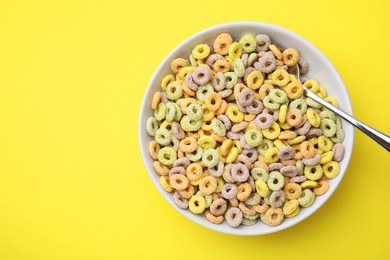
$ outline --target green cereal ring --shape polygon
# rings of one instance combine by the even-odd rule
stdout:
[[[255,147],[259,146],[261,143],[263,138],[262,133],[261,131],[255,128],[251,128],[253,129],[249,129],[245,134],[245,140],[250,146]]]
[[[148,134],[152,136],[155,136],[157,129],[158,131],[159,126],[158,121],[153,117],[149,117],[147,120],[146,125]]]
[[[341,123],[342,125],[340,117],[336,116],[336,119],[334,120],[336,125],[337,126],[341,128]]]
[[[275,88],[270,91],[268,95],[269,95],[270,99],[275,102],[280,104],[284,103],[288,101],[287,95],[283,90]]]
[[[336,115],[334,114],[335,113],[329,110],[323,110],[325,111],[321,111],[320,114],[319,113],[321,119],[327,118],[330,119],[335,122],[336,120]]]
[[[166,120],[172,122],[174,120],[176,113],[176,107],[174,103],[168,102],[166,105],[166,117],[165,115]]]
[[[244,34],[239,41],[240,44],[242,48],[243,52],[248,53],[249,53],[253,52],[256,48],[257,43],[254,36],[251,34]]]
[[[243,213],[244,218],[243,220],[244,222],[244,219],[251,220],[251,221],[256,220],[258,219],[259,215],[259,213],[254,214],[256,215],[251,215],[245,214]],[[250,205],[246,202],[248,202],[248,200],[244,202],[248,205]],[[258,194],[257,193],[253,193],[251,194],[256,194],[258,197]]]
[[[202,158],[203,150],[200,146],[197,146],[196,150],[194,152],[190,153],[185,153],[185,154],[190,161],[195,162],[199,161]]]
[[[194,104],[190,104],[187,109],[187,115],[189,119],[194,120],[198,120],[202,119],[203,115],[203,111],[202,108],[199,104],[193,103]]]
[[[216,118],[214,118],[211,123],[211,127],[212,127],[214,133],[219,136],[225,136],[226,134],[226,128],[222,121]]]
[[[183,89],[180,83],[176,81],[169,83],[166,90],[167,98],[171,100],[176,100],[182,97],[183,93]]]
[[[245,202],[245,204],[252,206],[253,206],[260,203],[261,199],[261,197],[257,192],[253,192]]]
[[[181,98],[175,101],[175,103],[180,107],[182,103],[185,99],[183,98]]]
[[[166,105],[163,103],[159,103],[158,107],[154,110],[154,116],[156,119],[156,120],[160,121],[164,119],[166,115]]]
[[[219,160],[219,155],[217,151],[215,149],[211,148],[204,151],[202,157],[202,161],[205,166],[209,168],[212,168],[218,164]]]
[[[253,219],[250,219],[246,217],[245,218],[245,214],[244,216],[241,223],[244,226],[251,226],[256,224],[257,222],[257,218]]]
[[[244,77],[245,73],[245,67],[242,60],[240,59],[236,59],[233,64],[234,72],[238,77]]]
[[[172,137],[168,130],[165,128],[158,128],[155,135],[155,140],[161,145],[168,145],[172,141]]]
[[[236,84],[238,79],[237,75],[233,72],[225,72],[224,75],[226,83],[226,88],[228,89],[232,89]],[[238,60],[242,60],[240,59],[235,59]]]
[[[274,191],[282,189],[282,188],[284,185],[284,178],[282,174],[280,172],[276,171],[272,171],[269,173],[269,177],[267,182],[268,188]]]
[[[299,199],[298,197],[298,201],[301,206],[303,205],[307,205],[312,199],[313,196],[315,196],[313,192],[310,189],[306,188],[308,189],[303,189],[302,193],[300,197]]]
[[[335,143],[339,143],[343,142],[345,136],[344,132],[341,127],[337,126],[336,125],[337,130],[336,128],[336,133],[333,137],[329,138]]]
[[[279,109],[280,105],[280,104],[275,102],[271,99],[269,95],[268,95],[264,97],[263,102],[264,107],[269,108],[267,109],[275,110]]]
[[[306,100],[305,100],[308,106],[319,109],[323,106],[319,103],[310,98],[306,98]]]
[[[176,121],[180,121],[180,120],[182,117],[182,112],[180,106],[178,104],[174,103],[176,109],[175,111],[175,115],[174,120]]]
[[[269,177],[269,175],[267,171],[263,168],[258,167],[251,169],[251,174],[255,181],[261,179],[265,182],[267,182]]]
[[[190,131],[192,132],[197,131],[201,128],[202,124],[202,120],[191,120],[188,116],[184,116],[181,121],[183,125],[183,129],[187,130],[185,131]]]
[[[305,101],[304,102],[303,98],[300,98],[295,100],[290,103],[289,108],[290,110],[295,108],[301,111],[302,114],[305,114],[307,110],[307,105]]]
[[[164,147],[158,151],[158,160],[164,165],[168,166],[173,165],[174,162],[176,161],[177,157],[176,151],[173,148],[169,147]]]
[[[325,118],[323,119],[322,119],[320,124],[320,128],[323,132],[326,137],[331,137],[335,135],[336,133],[337,128],[335,123],[330,119],[326,118]]]
[[[257,149],[260,155],[265,156],[266,153],[268,149],[272,148],[274,145],[274,144],[271,140],[267,139],[263,139],[261,144],[257,147]]]
[[[192,67],[197,67],[198,65],[197,61],[191,53],[189,57],[190,65]]]
[[[303,175],[304,173],[304,164],[302,160],[297,160],[296,162],[296,166],[298,170],[298,175]]]
[[[323,170],[320,164],[316,164],[318,165],[312,166],[306,165],[304,168],[304,173],[307,179],[310,180],[315,181],[321,179],[321,178],[323,175]]]
[[[205,101],[206,95],[209,93],[215,92],[213,86],[209,84],[207,84],[202,86],[201,86],[197,89],[196,94],[196,96],[199,100],[204,101]]]

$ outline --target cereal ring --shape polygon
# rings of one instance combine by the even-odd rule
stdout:
[[[237,185],[232,183],[225,183],[223,187],[221,193],[222,197],[229,200],[235,198],[237,194],[238,190]]]
[[[266,153],[268,149],[269,149],[274,146],[272,141],[271,141],[267,139],[263,139],[262,143],[257,147],[259,154],[263,155],[264,157]]]
[[[282,189],[282,188],[284,185],[284,178],[282,174],[280,172],[276,171],[271,171],[269,174],[269,178],[267,182],[268,188],[274,191]]]
[[[264,96],[263,103],[264,107],[265,107],[271,110],[275,110],[279,109],[280,105],[281,104],[277,103],[271,99],[269,95],[265,97]]]
[[[319,181],[317,187],[313,188],[313,192],[316,196],[320,196],[324,194],[329,190],[330,186],[328,182],[326,181]]]
[[[224,55],[228,54],[229,49],[231,44],[232,44],[233,40],[230,34],[226,33],[220,33],[216,38],[213,45],[215,53],[222,55]]]
[[[256,43],[257,41],[256,51],[259,52],[264,51],[268,51],[268,48],[271,43],[271,40],[269,36],[265,34],[259,34],[255,37]]]
[[[244,35],[243,35],[239,41],[239,42],[242,47],[243,52],[247,53],[251,53],[252,52],[256,49],[257,43],[254,36],[251,34],[246,34]]]
[[[243,149],[241,155],[244,155],[248,157],[249,161],[251,164],[258,160],[258,151],[254,148],[252,149]]]
[[[204,197],[200,195],[194,195],[190,198],[189,203],[189,210],[195,214],[199,214],[203,213],[206,208],[206,201]]]
[[[340,168],[338,162],[334,161],[330,161],[332,162],[327,163],[322,167],[324,174],[327,178],[333,178],[337,177],[340,171]]]
[[[156,120],[160,121],[164,119],[166,115],[166,105],[163,103],[159,103],[158,107],[154,110],[154,116]]]
[[[183,96],[183,89],[180,83],[176,81],[175,81],[173,82],[172,82],[167,85],[166,92],[167,98],[171,100],[176,100]]]
[[[280,172],[283,176],[290,177],[296,177],[294,176],[298,175],[298,170],[296,166],[294,165],[287,165],[283,166],[280,170]]]
[[[336,132],[335,136],[331,137],[331,140],[335,143],[339,143],[343,142],[345,136],[344,132],[340,126],[336,126]]]
[[[271,78],[274,84],[280,87],[284,87],[289,83],[290,79],[288,72],[282,69],[277,69],[271,74]],[[284,103],[285,101],[284,102],[280,102],[280,103]]]
[[[297,176],[289,178],[289,181],[292,183],[301,183],[307,180],[307,178],[303,175],[299,175],[301,176]]]
[[[249,171],[247,167],[243,164],[242,163],[238,163],[234,165],[231,170],[231,175],[234,181],[241,182],[246,182],[249,176]]]
[[[233,72],[225,72],[224,75],[226,83],[226,88],[228,89],[232,89],[236,84],[238,79],[237,75]]]
[[[249,129],[245,134],[245,140],[247,144],[253,147],[256,147],[260,145],[262,141],[263,138],[262,133],[260,130],[254,129]]]
[[[319,136],[318,139],[318,145],[319,149],[320,149],[325,152],[331,151],[333,147],[333,143],[330,139],[325,136]]]
[[[316,152],[316,151],[313,145],[308,141],[305,141],[300,144],[300,151],[305,158],[311,158],[315,156]]]
[[[263,83],[264,78],[263,74],[259,71],[258,70],[254,70],[248,74],[246,78],[246,82],[249,88],[253,90],[259,89]]]
[[[292,199],[285,203],[283,207],[283,213],[286,217],[294,213],[298,208],[299,211],[299,204],[298,200],[294,199]]]
[[[235,161],[238,156],[239,152],[238,148],[234,147],[232,147],[229,152],[226,158],[226,162],[229,163],[231,163]]]
[[[200,59],[205,59],[210,53],[210,47],[206,44],[198,44],[192,51],[192,53],[193,57],[199,60]]]
[[[210,174],[215,177],[219,177],[223,175],[222,174],[224,169],[224,163],[221,161],[219,161],[217,165],[212,168],[209,169]]]
[[[186,175],[189,181],[194,182],[192,181],[196,181],[202,178],[203,174],[203,170],[201,165],[198,163],[192,163],[190,164],[189,164],[186,170]]]
[[[203,151],[201,147],[199,146],[197,146],[196,150],[192,152],[186,152],[185,154],[190,161],[194,162],[199,161],[202,157]]]
[[[243,212],[244,218],[245,216],[253,218],[255,216],[259,214],[250,206],[251,205],[246,204],[246,200],[245,202],[239,202],[238,206],[239,208],[239,209]]]
[[[258,61],[253,63],[254,68],[259,71],[266,74],[270,73],[274,71],[276,67],[276,61],[275,56],[268,52],[266,53],[260,57]]]
[[[173,167],[180,167],[187,168],[190,164],[190,162],[188,158],[179,158],[181,159],[177,159],[173,165]]]
[[[301,196],[302,192],[302,188],[299,184],[292,182],[288,182],[284,187],[284,191],[287,199],[290,200],[298,199]]]
[[[278,60],[282,60],[283,56],[282,57],[282,53],[279,49],[275,44],[271,44],[270,46],[269,44],[269,48],[272,53],[273,53]]]
[[[297,133],[293,131],[287,130],[285,130],[281,132],[278,137],[281,141],[283,140],[296,138],[297,137]]]
[[[217,110],[218,110],[222,103],[222,99],[218,93],[214,92],[210,92],[206,94],[205,99],[205,103],[207,107],[210,111],[214,112]]]
[[[206,62],[209,67],[213,67],[214,63],[218,60],[224,59],[224,57],[222,55],[218,54],[213,54],[209,55],[206,59]]]
[[[185,78],[184,83],[186,84],[183,84],[183,91],[184,89],[184,85],[186,85],[190,90],[195,91],[199,88],[198,84],[194,82],[193,78],[193,74],[192,73],[188,73]]]
[[[217,91],[221,91],[225,89],[226,85],[226,79],[223,73],[221,72],[217,72],[212,79],[212,84],[215,90]]]
[[[272,171],[278,171],[285,165],[281,163],[272,163],[270,164],[269,165],[269,170]]]
[[[228,55],[233,61],[238,58],[242,55],[242,46],[237,42],[233,42],[230,46],[229,48]]]
[[[321,155],[317,153],[314,157],[310,158],[303,158],[302,161],[305,165],[311,166],[318,165],[316,164],[320,163],[321,157]]]
[[[231,129],[232,131],[232,132],[236,133],[242,131],[247,128],[247,127],[249,123],[244,121],[241,122],[233,125]]]
[[[211,121],[211,127],[215,135],[222,137],[226,135],[226,129],[224,124],[219,120],[215,118]],[[216,141],[218,141],[217,139]]]
[[[334,154],[333,159],[334,161],[339,162],[343,159],[345,151],[344,145],[342,143],[338,143],[336,144],[335,144],[332,150]]]
[[[169,193],[173,191],[174,190],[172,186],[171,186],[169,182],[169,178],[166,176],[162,176],[159,178],[159,182],[161,186],[165,191]]]
[[[164,128],[158,128],[155,135],[155,140],[161,145],[167,145],[172,141],[172,137],[168,130]]]
[[[275,139],[279,136],[280,132],[280,126],[275,122],[267,129],[263,129],[262,132],[263,136],[267,138],[268,139],[273,140]]]
[[[209,168],[212,168],[218,164],[219,160],[219,155],[217,151],[215,149],[211,148],[204,151],[202,157],[202,161],[205,166]]]
[[[286,198],[285,194],[283,190],[276,190],[278,191],[273,191],[270,196],[270,206],[273,208],[278,208],[282,206]]]
[[[226,212],[227,208],[227,203],[224,199],[220,198],[212,202],[212,204],[210,206],[210,212],[215,216],[220,216],[224,214]]]
[[[314,166],[305,166],[304,169],[304,173],[307,179],[314,181],[321,179],[325,170],[325,168],[323,172],[323,168],[318,164]]]
[[[169,179],[169,181],[172,187],[178,191],[183,190],[187,188],[189,184],[189,181],[186,176],[179,174],[173,174]]]
[[[303,89],[302,85],[298,82],[292,82],[288,83],[284,90],[285,90],[288,97],[288,98],[293,99],[297,99],[301,97],[302,97],[303,93]]]
[[[161,89],[165,91],[167,87],[168,84],[174,81],[175,81],[175,80],[174,76],[169,74],[170,75],[166,75],[162,80],[161,85]]]
[[[228,107],[225,113],[232,122],[237,123],[242,122],[244,118],[244,114],[240,111],[236,105],[232,105]]]
[[[201,106],[198,104],[193,103],[188,106],[187,111],[188,118],[192,120],[197,120],[202,119],[203,115],[203,111]]]
[[[288,146],[284,147],[283,147],[279,149],[278,153],[278,157],[282,160],[288,160],[292,158],[293,158],[293,157],[295,153],[294,149],[292,147]]]
[[[209,195],[215,192],[215,191],[217,187],[217,180],[212,176],[210,175],[203,178],[202,178],[199,184],[199,188],[200,192],[204,195]]]
[[[269,164],[276,162],[279,160],[278,153],[278,149],[280,148],[275,147],[271,147],[271,148],[267,150],[264,157],[265,157],[265,162]]]
[[[315,80],[308,80],[304,82],[304,84],[306,87],[307,88],[314,93],[317,93],[319,90],[319,85],[317,81]]]
[[[156,109],[161,100],[161,96],[162,96],[161,92],[158,92],[158,91],[154,93],[152,100],[151,108],[154,109]]]
[[[244,87],[246,88],[242,89],[238,95],[237,102],[241,104],[240,105],[244,106],[248,106],[249,105],[253,102],[254,98],[253,91],[251,89]]]
[[[239,77],[243,77],[245,74],[245,66],[242,59],[237,59],[235,60],[234,61],[233,65],[234,73]]]
[[[227,60],[223,59],[222,60],[218,60],[214,63],[213,68],[215,72],[222,72],[222,73],[230,71],[231,66],[229,62]]]
[[[294,108],[292,109],[291,109],[287,112],[286,121],[289,125],[294,126],[298,126],[302,121],[302,115],[300,110]]]
[[[192,78],[195,83],[199,85],[204,85],[208,83],[211,77],[211,72],[210,68],[206,65],[199,65],[192,73]]]
[[[195,138],[189,137],[187,137],[180,141],[180,148],[183,152],[188,153],[194,152],[197,148],[197,142]]]
[[[312,191],[310,189],[306,188],[307,189],[303,189],[300,198],[298,198],[298,201],[301,206],[306,205],[312,200],[312,198],[314,195]]]
[[[187,209],[188,207],[188,200],[181,196],[179,192],[175,191],[173,195],[173,200],[176,206],[182,209]]]
[[[309,67],[308,64],[301,56],[298,61],[298,63],[300,70],[300,74],[304,74],[307,73],[308,69],[309,71]]]
[[[318,113],[317,113],[312,109],[308,109],[306,113],[308,120],[312,126],[317,127],[321,126],[320,125],[321,119]]]
[[[187,188],[183,190],[178,191],[181,196],[186,199],[190,199],[195,193],[196,192],[195,187],[191,184],[189,184]]]
[[[253,121],[256,126],[261,129],[267,129],[271,127],[272,124],[273,126],[274,121],[273,117],[271,115],[263,113],[261,113]]]
[[[147,132],[150,136],[155,136],[157,131],[159,128],[158,122],[155,117],[149,117],[147,120],[146,124]]]
[[[207,220],[214,224],[220,224],[224,221],[224,217],[222,216],[215,216],[208,210],[205,211],[205,216]]]
[[[249,197],[252,191],[251,185],[249,183],[245,182],[246,183],[242,183],[238,186],[237,199],[240,201],[246,201]]]
[[[188,62],[185,59],[181,58],[177,58],[173,60],[170,65],[171,69],[174,73],[178,73],[180,69],[181,69],[188,66]]]
[[[169,173],[169,168],[158,161],[156,161],[153,163],[153,167],[157,173],[163,176],[167,176]]]
[[[264,218],[264,223],[271,226],[277,226],[281,224],[284,218],[283,212],[281,208],[269,208],[266,212]]]
[[[245,205],[246,204],[250,206],[254,206],[260,203],[261,199],[261,197],[258,193],[254,192],[256,193],[251,193],[250,197],[245,201]]]
[[[169,174],[168,176],[170,177],[175,174],[179,174],[186,175],[186,171],[184,167],[174,167],[169,170]]]
[[[325,136],[327,137],[331,137],[335,135],[336,133],[337,128],[334,122],[331,120],[327,118],[323,118],[325,119],[322,119],[320,124],[320,128]]]
[[[294,109],[298,109],[301,113],[301,114],[305,114],[307,110],[307,105],[303,99],[301,98],[295,100],[290,103],[289,108],[290,110]]]
[[[230,130],[231,126],[231,122],[227,116],[225,115],[218,115],[217,118],[219,120],[224,124],[226,130]]]
[[[283,62],[288,66],[293,66],[297,64],[299,60],[299,55],[298,51],[294,48],[288,48],[284,50],[282,54],[283,58]]]
[[[228,209],[225,214],[225,219],[227,223],[230,227],[237,227],[241,224],[243,220],[243,216],[242,212],[239,208],[235,207],[232,207]]]
[[[158,153],[160,149],[160,145],[157,143],[158,142],[154,140],[148,143],[148,151],[151,157],[155,160],[159,159],[158,158]]]
[[[266,83],[265,83],[259,88],[258,95],[259,93],[259,98],[260,100],[264,100],[265,96],[267,96],[270,92],[273,88],[274,89],[273,85]]]

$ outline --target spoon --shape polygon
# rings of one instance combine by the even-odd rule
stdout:
[[[348,114],[342,111],[323,99],[312,92],[308,88],[301,84],[304,90],[304,96],[308,97],[319,103],[341,117],[367,135],[383,147],[390,153],[390,137],[387,135],[375,129],[360,121]],[[299,82],[301,82],[300,77],[300,73],[299,66],[297,65],[293,66],[293,71]]]

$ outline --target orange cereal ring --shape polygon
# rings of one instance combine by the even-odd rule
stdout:
[[[180,158],[178,159],[186,157],[185,153],[180,149],[179,149],[177,153],[177,157]]]
[[[238,100],[241,92],[243,90],[246,88],[247,88],[245,84],[241,83],[237,83],[234,87],[234,89],[233,94],[236,100]]]
[[[200,179],[203,175],[203,170],[202,166],[198,163],[191,163],[186,169],[186,175],[188,179],[192,182],[192,181],[196,181]]]
[[[216,216],[212,214],[209,210],[206,210],[205,213],[204,213],[207,220],[214,224],[219,224],[223,222],[224,221],[224,217],[223,215],[219,216]]]
[[[269,209],[269,205],[266,204],[264,199],[261,199],[260,203],[253,206],[252,207],[255,211],[261,214],[263,214]]]
[[[197,100],[193,98],[185,98],[180,105],[180,106],[182,113],[187,114],[187,110],[189,105],[193,104],[197,104]]]
[[[154,109],[156,109],[161,100],[162,95],[160,91],[159,93],[158,91],[154,93],[152,100],[151,108]]]
[[[284,189],[283,187],[287,199],[290,200],[297,199],[301,196],[302,192],[302,186],[296,183],[290,182],[286,184],[285,183]]]
[[[245,215],[253,216],[257,214],[257,212],[252,206],[248,205],[244,202],[239,202],[238,207]]]
[[[210,111],[215,112],[219,109],[222,103],[222,99],[218,93],[214,92],[208,92],[205,98],[205,103],[207,107],[208,107]]]
[[[292,108],[294,109],[290,109],[287,113],[286,118],[287,125],[288,124],[291,126],[297,126],[301,124],[303,116],[302,115],[301,111],[295,108]]]
[[[238,198],[232,198],[234,199],[230,199],[229,201],[231,205],[231,206],[236,207],[237,207],[239,203],[237,199]]]
[[[190,89],[187,84],[183,81],[182,83],[182,87],[184,92],[184,94],[186,98],[195,96],[196,92]]]
[[[296,161],[295,159],[291,159],[289,160],[281,160],[281,163],[286,166],[292,165],[290,166],[295,166],[296,162]]]
[[[181,196],[186,199],[190,199],[196,192],[196,190],[194,186],[190,184],[189,184],[187,188],[182,190],[178,191]]]
[[[158,161],[155,161],[153,164],[153,166],[156,172],[161,175],[163,176],[167,176],[169,173],[169,168]]]
[[[313,145],[309,141],[305,141],[300,144],[300,152],[302,153],[303,157],[307,158],[311,158],[315,156],[316,152],[316,151]]]
[[[197,148],[197,140],[195,138],[191,137],[187,137],[180,141],[180,150],[181,150],[185,153],[190,153],[194,152]]]
[[[231,35],[227,33],[220,33],[216,38],[213,45],[215,53],[222,55],[224,55],[228,54],[229,48],[233,41],[233,39]]]
[[[177,58],[173,60],[170,65],[171,69],[174,73],[178,73],[180,69],[181,69],[188,66],[188,62],[185,59],[181,58]]]
[[[320,196],[324,194],[329,190],[330,186],[328,182],[324,180],[320,180],[318,183],[318,185],[314,188],[313,189],[313,193],[318,196]]]
[[[269,208],[265,214],[265,223],[271,226],[277,226],[281,224],[284,218],[284,216],[283,212],[281,208]]]
[[[288,130],[284,130],[286,131],[283,131],[280,133],[278,138],[281,139],[288,139],[295,138],[297,135],[298,134],[294,131]]]
[[[293,147],[295,153],[294,154],[293,159],[298,160],[302,159],[303,157],[303,156],[300,150],[300,144],[295,144],[291,147]]]
[[[283,57],[281,52],[276,45],[272,44],[268,46],[270,47],[269,48],[278,60],[282,60]]]
[[[298,51],[294,48],[288,48],[284,50],[282,55],[283,57],[283,62],[288,66],[293,66],[297,64],[299,60],[299,55]]]
[[[204,195],[210,195],[215,192],[216,189],[218,184],[216,178],[212,177],[214,176],[209,175],[200,180],[199,187],[200,192]]]
[[[169,181],[172,187],[178,191],[183,190],[187,188],[189,184],[189,181],[186,176],[185,176],[181,174],[173,174],[169,179]]]
[[[154,141],[149,142],[148,147],[148,151],[151,157],[155,160],[159,159],[158,158],[158,153],[160,149],[160,146],[157,141],[153,140]]]
[[[247,182],[243,183],[242,183],[238,186],[237,199],[240,201],[246,201],[249,197],[251,195],[252,189],[251,185]]]
[[[213,68],[215,72],[220,72],[224,73],[230,71],[231,65],[227,60],[223,59],[219,60],[218,60],[214,63]]]
[[[223,99],[222,98],[222,102],[220,107],[215,112],[216,115],[220,115],[224,114],[228,106],[227,102]]]
[[[213,133],[209,136],[211,137],[216,141],[221,143],[225,141],[226,140],[227,140],[226,136],[219,136]]]
[[[268,83],[263,83],[265,84],[262,84],[260,88],[258,93],[259,95],[260,100],[263,100],[265,97],[266,96],[270,93],[270,91],[274,89],[273,85],[272,85]]]

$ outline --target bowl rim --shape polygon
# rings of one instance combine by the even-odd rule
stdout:
[[[335,79],[342,85],[345,91],[345,97],[348,102],[344,105],[344,111],[353,116],[352,103],[347,89],[340,75],[334,66],[326,56],[313,44],[298,34],[280,26],[269,23],[254,21],[236,21],[232,22],[224,23],[209,27],[191,35],[174,48],[159,64],[149,81],[144,93],[140,108],[138,123],[138,143],[140,147],[141,156],[147,172],[150,178],[159,192],[170,205],[183,216],[203,227],[208,229],[227,234],[242,236],[255,236],[269,234],[277,232],[298,224],[309,217],[320,209],[329,199],[337,189],[339,185],[344,177],[349,165],[352,155],[354,144],[354,129],[349,133],[351,141],[351,148],[350,152],[346,153],[343,160],[347,166],[338,175],[339,180],[334,185],[334,189],[327,191],[327,198],[322,201],[316,201],[316,207],[311,209],[305,216],[285,224],[273,227],[266,232],[240,232],[240,229],[232,228],[219,228],[221,225],[212,224],[205,219],[200,222],[198,216],[187,210],[181,210],[175,205],[172,199],[167,198],[168,194],[161,187],[157,179],[152,177],[149,167],[152,167],[146,162],[145,156],[149,156],[148,152],[142,139],[145,129],[143,125],[143,120],[146,116],[146,109],[149,95],[146,95],[151,91],[153,82],[159,77],[159,73],[167,64],[179,50],[201,36],[217,31],[224,30],[228,31],[233,28],[238,27],[257,27],[260,29],[265,27],[271,30],[288,36],[292,38],[296,38],[302,42],[322,60],[330,70],[332,75],[335,75]],[[346,123],[343,119],[343,125]],[[260,228],[256,231],[262,231]]]

